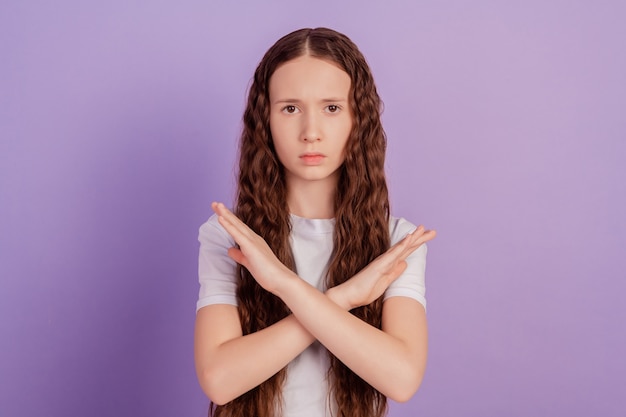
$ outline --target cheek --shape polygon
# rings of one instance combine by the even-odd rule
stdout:
[[[342,135],[344,139],[342,148],[344,151],[349,140],[352,130],[352,122],[353,121],[349,120],[343,125],[342,131]]]
[[[280,141],[284,141],[292,134],[293,128],[290,124],[283,120],[279,117],[270,117],[270,131],[275,142]]]
[[[346,117],[342,119],[342,128],[344,132],[346,137],[348,137],[349,136],[353,126],[353,119],[351,115],[352,114],[346,114]]]

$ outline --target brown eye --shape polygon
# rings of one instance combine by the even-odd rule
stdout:
[[[291,114],[296,112],[296,107],[292,105],[287,105],[289,106],[285,106],[283,110],[284,112],[289,113]]]
[[[327,107],[327,111],[331,113],[334,113],[338,111],[339,109],[340,108],[336,105],[328,105]]]

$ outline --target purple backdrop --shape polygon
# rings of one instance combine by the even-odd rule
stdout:
[[[93,2],[66,0],[54,2],[4,1],[0,6],[0,416],[53,415],[204,416],[208,402],[197,385],[191,353],[196,292],[197,227],[210,215],[210,201],[232,199],[234,158],[246,88],[260,56],[278,36],[303,26],[329,26],[349,34],[369,59],[386,105],[384,120],[389,139],[388,169],[394,213],[438,229],[439,237],[430,245],[428,271],[430,354],[427,376],[418,394],[407,404],[392,404],[391,416],[623,416],[626,410],[625,316],[626,180],[626,35],[624,2],[538,1],[312,2],[309,6],[294,2],[121,1]]]

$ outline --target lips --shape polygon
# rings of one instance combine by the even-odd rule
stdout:
[[[307,165],[318,165],[322,162],[325,157],[326,156],[320,153],[307,153],[300,155],[300,159]]]

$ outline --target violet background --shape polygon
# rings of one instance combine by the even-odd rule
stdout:
[[[280,36],[300,27],[328,26],[349,34],[369,60],[385,103],[384,121],[389,140],[388,169],[394,213],[437,229],[440,236],[430,244],[427,273],[431,354],[423,387],[409,403],[392,405],[391,416],[626,416],[625,258],[626,154],[626,7],[623,1],[319,1],[315,2],[125,1],[58,1],[3,1],[0,6],[0,416],[205,416],[208,402],[198,387],[193,366],[192,343],[197,283],[197,227],[209,217],[211,200],[232,201],[237,136],[248,82],[264,51]]]

